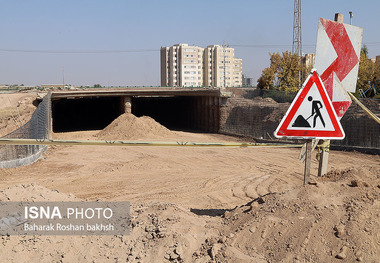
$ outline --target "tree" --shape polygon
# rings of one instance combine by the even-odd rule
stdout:
[[[380,79],[380,64],[376,63],[373,63],[368,57],[368,50],[366,46],[364,45],[362,49],[360,54],[360,58],[358,74],[358,78],[356,88],[356,92],[358,95],[360,89],[363,91],[365,91],[372,87],[371,86],[372,84],[376,86],[377,90],[379,90],[380,88],[379,77]]]
[[[283,52],[283,55],[278,64],[277,71],[278,84],[280,90],[289,91],[297,91],[299,88],[301,84],[300,82],[299,75],[302,70],[300,63],[299,57],[296,55],[289,52]]]
[[[274,84],[275,72],[272,68],[268,67],[270,68],[265,68],[262,73],[262,74],[258,80],[258,84],[257,87],[261,89],[268,89],[273,88]]]
[[[368,49],[366,45],[364,44],[361,50],[361,52],[363,52],[366,58],[367,57],[368,59]]]
[[[270,67],[266,68],[262,71],[262,74],[258,80],[258,88],[267,89],[272,87],[276,87],[280,90],[287,91],[297,91],[301,85],[308,73],[306,68],[303,63],[301,64],[298,56],[287,51],[282,53],[282,56],[278,53],[274,53],[270,54]],[[300,83],[299,74],[301,74],[301,81]]]

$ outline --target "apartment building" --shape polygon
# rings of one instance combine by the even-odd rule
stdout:
[[[200,47],[196,46],[190,46],[186,44],[177,44],[171,47],[161,47],[161,86],[185,87],[196,86],[203,86],[203,53],[204,49]]]
[[[216,45],[211,45],[205,48],[204,63],[204,86],[225,87],[237,87],[242,86],[242,59],[235,58],[234,53],[234,48],[224,46]]]
[[[161,47],[161,86],[170,86],[189,87],[193,86],[220,87],[242,87],[242,59],[235,58],[234,53],[234,49],[229,47],[217,45],[211,45],[206,48],[202,48],[197,46],[189,46],[186,44],[177,44],[171,47]]]
[[[238,58],[235,58],[234,61],[233,79],[233,81],[231,81],[231,85],[234,87],[242,87],[242,59]]]
[[[254,87],[255,85],[254,79],[246,76],[246,75],[243,74],[242,77],[242,87]]]
[[[302,58],[302,61],[306,67],[314,67],[315,63],[315,54],[313,53],[309,53],[305,54]]]

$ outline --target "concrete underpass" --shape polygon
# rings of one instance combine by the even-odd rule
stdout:
[[[144,116],[149,116],[169,129],[180,130],[206,132],[219,132],[220,108],[225,101],[226,96],[217,89],[211,89],[183,90],[179,89],[129,90],[112,91],[106,90],[102,91],[58,92],[52,92],[52,126],[54,132],[62,132],[88,130],[100,130],[104,128],[120,115],[126,112],[131,112],[138,117]]]

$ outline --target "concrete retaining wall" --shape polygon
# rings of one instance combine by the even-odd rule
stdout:
[[[259,97],[253,100],[240,98],[232,98],[228,100],[226,104],[221,107],[220,132],[223,133],[250,136],[261,139],[274,139],[273,133],[290,105],[289,103],[277,103],[268,98],[264,99]],[[352,105],[342,119],[341,123],[346,135],[345,139],[341,141],[337,140],[332,141],[332,144],[344,146],[354,146],[370,148],[380,148],[380,126],[376,121],[372,119],[357,105]],[[378,100],[365,99],[367,100],[360,100],[373,112],[379,116],[380,111],[379,106],[380,104]]]

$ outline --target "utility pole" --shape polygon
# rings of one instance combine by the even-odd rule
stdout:
[[[225,89],[226,85],[226,48],[225,50],[226,46],[225,41],[223,41],[223,86]]]
[[[63,67],[63,90],[65,86],[64,70],[64,65]]]

